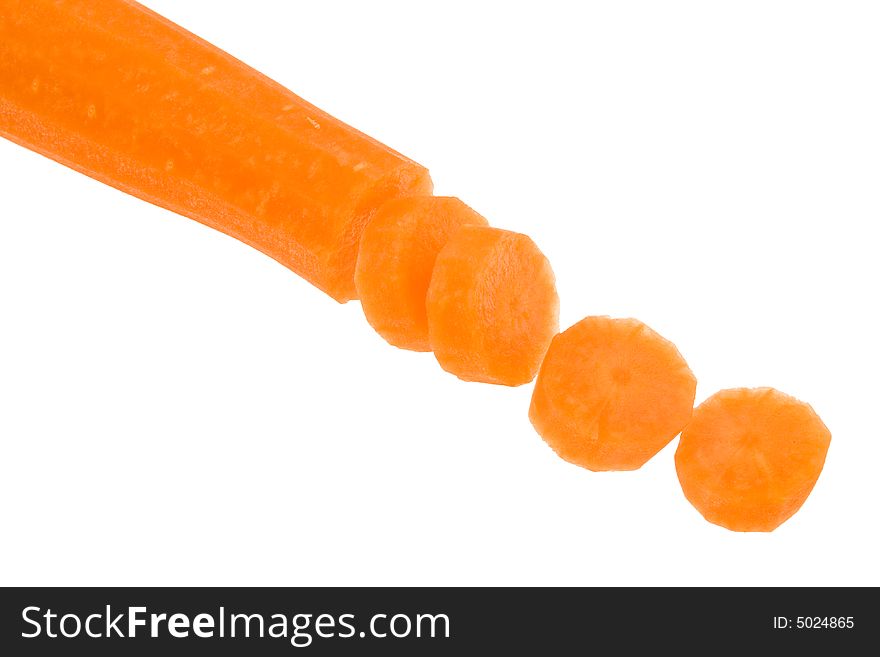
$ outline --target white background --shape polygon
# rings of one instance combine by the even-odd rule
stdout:
[[[596,2],[592,3],[151,1],[146,4],[280,81],[311,101],[431,168],[438,194],[458,195],[498,226],[529,233],[548,255],[557,273],[564,327],[591,313],[638,317],[676,343],[699,378],[698,402],[722,387],[770,385],[810,402],[834,433],[824,473],[802,510],[773,534],[736,534],[707,523],[683,498],[674,472],[674,442],[638,472],[594,474],[563,462],[535,435],[526,416],[531,386],[515,389],[463,383],[441,370],[431,355],[396,351],[370,330],[356,302],[341,307],[272,260],[212,230],[122,194],[0,139],[0,527],[0,583],[13,584],[335,585],[340,584],[879,585],[880,422],[877,225],[880,216],[880,7],[874,2]]]

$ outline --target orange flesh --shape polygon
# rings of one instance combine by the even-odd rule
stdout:
[[[684,359],[673,344],[637,320],[602,317],[587,317],[554,338],[538,375],[530,406],[529,417],[537,431],[559,456],[568,461],[594,471],[638,469],[674,438],[691,418],[697,381]]]
[[[453,234],[437,258],[427,294],[427,310],[430,344],[440,365],[463,380],[517,386],[533,380],[558,325],[559,302],[553,273],[548,261],[530,238],[518,233],[482,226],[464,226]]]
[[[734,531],[772,531],[795,513],[805,501],[821,473],[831,438],[830,432],[810,406],[772,388],[743,389],[724,390],[712,396],[695,409],[692,421],[682,434],[675,458],[679,480],[686,497],[708,521]]]
[[[465,224],[488,225],[486,220],[458,199],[450,197],[418,196],[391,200],[379,209],[366,227],[362,236],[355,274],[356,288],[367,320],[384,339],[395,346],[416,351],[430,351],[426,305],[426,295],[437,255],[452,234]]]
[[[123,0],[0,0],[0,135],[124,191],[225,232],[271,256],[341,302],[355,297],[353,276],[360,234],[376,207],[396,196],[431,193],[432,186],[427,170],[332,117],[222,51],[136,3]]]

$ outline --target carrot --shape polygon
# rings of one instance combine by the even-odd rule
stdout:
[[[341,302],[356,297],[353,276],[360,234],[376,208],[393,197],[431,193],[431,179],[424,168],[323,112],[231,56],[136,3],[124,0],[0,0],[0,133],[7,138],[110,185],[229,234],[271,256]]]
[[[486,220],[458,199],[450,197],[416,196],[392,200],[380,207],[363,232],[355,272],[356,288],[367,320],[384,339],[394,346],[417,351],[430,351],[426,306],[426,296],[435,260],[451,234],[464,224],[487,225]]]
[[[594,471],[638,469],[675,437],[691,418],[697,381],[675,346],[638,320],[601,317],[587,317],[554,338],[539,372],[529,410],[529,417],[536,430],[562,459]]]
[[[771,388],[721,390],[695,409],[692,421],[682,434],[675,458],[677,473],[686,498],[708,521],[734,531],[772,531],[795,513],[808,497],[822,470],[832,435],[810,405]]]
[[[513,232],[482,226],[465,225],[451,236],[437,257],[427,296],[427,313],[430,344],[440,365],[463,380],[517,386],[533,380],[552,337],[558,329],[559,302],[553,272],[547,259],[529,237]]]

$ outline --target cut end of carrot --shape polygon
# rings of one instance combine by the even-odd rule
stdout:
[[[358,295],[368,322],[385,340],[396,347],[417,351],[430,351],[426,305],[426,296],[437,255],[453,233],[465,225],[488,225],[485,219],[458,199],[453,197],[414,196],[391,200],[380,207],[363,232],[354,277]]]
[[[626,470],[638,469],[673,439],[684,427],[691,417],[696,388],[696,379],[684,359],[674,345],[638,320],[603,317],[587,317],[554,338],[539,372],[529,410],[529,417],[536,430],[561,458],[593,471]]]
[[[675,457],[677,473],[685,496],[708,521],[734,531],[749,532],[771,532],[798,511],[812,490],[823,468],[831,437],[829,430],[809,405],[772,388],[740,388],[720,391],[698,406],[689,425],[683,432]]]
[[[440,365],[463,380],[514,386],[525,384],[533,379],[553,336],[558,330],[559,301],[553,272],[547,259],[530,238],[519,233],[483,226],[466,225],[452,235],[437,257],[427,296],[427,312],[430,344]]]
[[[364,230],[372,223],[380,208],[395,200],[412,197],[429,198],[433,190],[433,184],[428,170],[416,165],[407,164],[399,170],[380,180],[359,201],[352,220],[344,230],[345,237],[341,241],[337,251],[332,252],[324,271],[328,273],[328,284],[325,290],[329,295],[341,303],[360,298],[355,279],[356,266]]]

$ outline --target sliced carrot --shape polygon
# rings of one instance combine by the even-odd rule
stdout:
[[[518,233],[487,227],[466,225],[452,235],[437,257],[427,296],[427,312],[430,343],[440,366],[464,380],[516,386],[532,381],[550,342],[558,328],[559,303],[553,272],[547,259],[529,237]]]
[[[735,531],[772,531],[795,513],[804,503],[822,471],[831,436],[829,431],[810,405],[771,388],[721,390],[698,406],[688,427],[683,431],[675,457],[679,481],[688,500],[708,521]]]
[[[123,0],[0,0],[0,135],[124,191],[214,227],[270,255],[341,302],[356,296],[353,277],[359,237],[374,210],[387,200],[401,195],[430,194],[432,181],[424,168],[323,112],[222,51],[136,3]]]
[[[416,196],[392,200],[380,207],[362,234],[355,274],[356,288],[367,320],[384,339],[394,346],[417,351],[430,351],[426,305],[426,295],[437,255],[451,234],[466,224],[487,225],[486,220],[458,199],[451,197]]]
[[[638,320],[601,317],[587,317],[554,338],[539,372],[528,415],[538,433],[563,459],[594,471],[637,469],[671,441],[683,428],[691,417],[697,380],[674,345]]]

